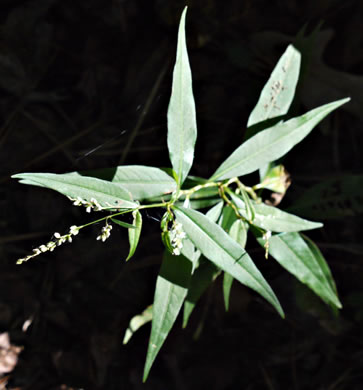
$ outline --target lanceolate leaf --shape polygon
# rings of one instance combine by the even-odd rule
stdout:
[[[74,198],[80,197],[84,200],[89,201],[93,198],[97,200],[102,207],[126,208],[136,208],[138,205],[132,201],[132,197],[129,191],[128,191],[119,185],[95,178],[90,177],[80,176],[77,174],[63,174],[41,173],[24,173],[14,175],[11,177],[21,179],[20,183],[42,186],[59,192],[69,197]]]
[[[193,273],[187,297],[184,304],[183,323],[183,327],[185,327],[191,314],[194,309],[196,304],[200,297],[207,288],[208,286],[220,272],[220,271],[214,264],[202,257],[200,260],[201,254],[200,250],[194,251],[195,248],[188,237],[183,242],[182,254],[193,262]],[[216,222],[220,216],[223,206],[223,202],[220,202],[213,207],[206,213],[206,217],[210,219],[211,221]],[[190,244],[193,247],[193,252],[190,256]]]
[[[131,165],[129,166],[121,166],[114,168],[109,168],[83,172],[85,175],[99,178],[119,184],[126,189],[132,194],[133,199],[140,200],[168,194],[172,193],[176,188],[176,183],[173,178],[159,168],[137,165]],[[81,171],[80,174],[84,174]]]
[[[210,180],[222,180],[247,174],[255,171],[269,162],[276,160],[284,155],[298,143],[303,140],[320,121],[326,117],[329,113],[343,104],[349,101],[349,97],[332,103],[327,104],[310,111],[303,115],[260,132],[245,142],[233,152],[217,170]]]
[[[284,316],[282,309],[274,293],[245,250],[232,239],[221,227],[214,223],[204,215],[197,211],[183,208],[184,207],[175,207],[174,211],[178,221],[182,224],[187,236],[200,251],[207,258],[220,268],[229,273],[236,279],[257,292],[273,305],[280,315]]]
[[[112,221],[122,227],[130,229],[135,229],[135,226],[119,220],[115,218],[111,218]]]
[[[268,230],[275,232],[292,232],[315,229],[323,226],[322,223],[309,221],[283,211],[275,207],[266,205],[267,204],[253,202],[255,214],[253,225]],[[230,192],[230,196],[237,207],[242,216],[247,219],[248,215],[246,211],[246,207],[242,199],[238,196]]]
[[[151,335],[149,342],[146,361],[144,371],[143,381],[146,381],[152,365],[159,351],[171,329],[177,317],[188,291],[192,269],[192,263],[182,255],[178,256],[174,256],[165,250],[163,261],[157,281],[156,286],[153,306]]]
[[[195,106],[192,88],[192,79],[186,46],[185,31],[185,20],[187,8],[185,8],[182,14],[179,27],[176,61],[173,75],[172,92],[167,114],[168,124],[168,133],[167,140],[170,158],[173,168],[177,175],[177,182],[179,188],[183,183],[191,168],[194,156],[194,149],[197,133]]]
[[[335,293],[337,295],[338,295],[336,285],[329,267],[323,255],[318,247],[311,239],[304,235],[301,235],[308,246],[310,251],[311,251],[323,272],[331,288]]]
[[[259,98],[258,102],[249,117],[247,127],[249,127],[262,121],[286,114],[288,111],[295,94],[295,90],[299,75],[301,57],[299,52],[290,44],[282,56],[271,74],[269,79],[263,89]]]
[[[335,290],[331,285],[331,277],[330,270],[327,274],[328,267],[325,263],[322,268],[323,257],[317,260],[315,255],[309,247],[298,233],[284,233],[273,236],[269,239],[269,252],[280,264],[284,268],[295,276],[299,280],[308,286],[327,303],[332,305],[338,308],[342,307]],[[259,239],[260,244],[263,245],[266,241]]]
[[[128,232],[130,248],[128,256],[125,261],[127,261],[133,256],[136,250],[139,240],[141,232],[142,226],[142,216],[139,210],[135,210],[134,212],[133,210],[133,228],[129,228]]]

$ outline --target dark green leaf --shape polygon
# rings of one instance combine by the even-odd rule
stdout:
[[[175,321],[187,294],[191,276],[192,268],[192,263],[182,255],[178,256],[174,256],[165,250],[162,266],[157,280],[153,305],[152,322],[152,326],[144,372],[143,381],[146,381],[152,365],[159,351],[171,329]]]

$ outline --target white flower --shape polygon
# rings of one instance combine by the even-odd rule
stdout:
[[[96,239],[98,240],[102,240],[102,242],[106,241],[110,236],[112,228],[112,225],[106,224],[107,225],[103,227],[101,233]]]
[[[69,234],[73,235],[77,235],[79,232],[79,227],[75,225],[72,225],[70,228]]]
[[[172,228],[169,232],[169,236],[171,244],[173,248],[173,254],[178,256],[179,255],[180,255],[183,244],[182,242],[185,237],[186,239],[186,233],[183,231],[182,226],[183,225],[176,221],[174,221]]]

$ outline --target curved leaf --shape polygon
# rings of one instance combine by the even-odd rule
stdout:
[[[15,178],[21,179],[20,182],[26,184],[32,184],[42,186],[56,191],[71,198],[75,198],[79,197],[87,201],[91,201],[92,198],[96,199],[102,207],[126,208],[137,208],[138,205],[132,201],[132,195],[125,189],[119,185],[95,178],[82,176],[75,174],[30,173],[22,173],[11,176]]]
[[[121,185],[132,194],[133,199],[140,200],[168,194],[172,193],[176,188],[176,183],[174,179],[162,170],[158,168],[148,166],[136,165],[130,165],[128,166],[121,166],[114,168],[99,169],[90,171],[80,172],[78,174],[100,178]]]
[[[300,68],[301,56],[299,52],[290,44],[277,63],[262,91],[258,101],[255,107],[251,113],[248,120],[247,127],[249,127],[268,119],[283,115],[287,113],[294,97],[296,86],[298,80]]]
[[[284,316],[281,306],[272,290],[245,250],[232,239],[221,227],[214,223],[204,215],[197,211],[183,208],[184,207],[175,207],[174,211],[177,219],[182,225],[188,237],[200,251],[207,258],[220,268],[230,274],[239,281],[257,292],[273,305],[282,317]]]
[[[124,336],[123,343],[124,345],[127,344],[133,335],[139,328],[152,320],[152,305],[150,305],[140,314],[135,316],[131,319],[128,327],[126,331]]]
[[[168,133],[167,140],[169,153],[172,166],[177,175],[177,183],[179,188],[184,181],[188,174],[192,165],[194,157],[194,149],[197,133],[195,106],[192,88],[192,78],[186,45],[185,32],[185,21],[187,6],[182,13],[179,28],[176,61],[173,76],[172,91],[167,115],[168,125]]]
[[[125,261],[127,261],[133,256],[136,250],[139,240],[141,232],[142,226],[142,216],[139,210],[135,210],[134,212],[133,210],[133,227],[128,229],[129,241],[130,247],[128,256]]]
[[[246,141],[231,154],[216,171],[210,180],[222,180],[247,174],[255,171],[269,162],[276,160],[284,155],[307,136],[315,126],[331,112],[351,99],[345,98],[322,106],[312,110],[301,116],[295,118],[262,131]]]
[[[318,260],[307,244],[298,233],[282,233],[269,238],[269,252],[281,266],[291,273],[300,281],[308,286],[320,297],[327,303],[341,309],[342,306],[330,281],[331,277],[330,270],[327,274],[328,267],[322,257]],[[258,238],[259,244],[264,245],[265,241]],[[320,266],[323,261],[325,266]]]
[[[144,371],[143,381],[146,381],[152,365],[159,351],[171,329],[175,321],[187,294],[191,276],[192,268],[192,263],[182,255],[178,256],[173,256],[167,251],[165,251],[162,265],[157,279],[153,306],[151,335],[150,337]]]
[[[309,221],[283,211],[275,207],[266,205],[267,204],[253,202],[254,212],[255,210],[255,216],[252,224],[263,229],[272,231],[273,232],[292,232],[315,229],[323,226],[323,223]],[[241,198],[230,191],[229,193],[234,203],[243,217],[247,219],[248,216],[245,204]]]

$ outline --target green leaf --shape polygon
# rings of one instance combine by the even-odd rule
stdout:
[[[292,274],[301,282],[305,284],[327,303],[338,308],[342,307],[334,288],[331,285],[331,277],[330,270],[327,274],[328,267],[323,258],[317,259],[314,253],[298,233],[283,233],[271,237],[269,240],[269,252],[282,267]],[[260,238],[258,240],[261,245],[264,245],[265,241]],[[322,262],[325,265],[321,266]]]
[[[266,205],[267,204],[253,202],[253,205],[255,213],[255,217],[252,223],[256,226],[266,230],[269,230],[273,232],[292,232],[315,229],[323,226],[322,223],[309,221],[283,211],[275,207]],[[228,192],[233,202],[236,206],[243,217],[247,219],[248,216],[245,204],[241,198],[232,192]]]
[[[351,99],[347,98],[327,104],[312,110],[303,115],[272,127],[260,132],[245,142],[232,153],[222,164],[213,175],[210,181],[221,180],[248,174],[255,171],[270,162],[276,160],[284,155],[307,136],[315,126],[331,112]]]
[[[127,261],[133,256],[136,250],[139,240],[141,232],[142,226],[142,216],[139,210],[135,210],[132,214],[133,214],[133,226],[128,231],[130,248],[128,256],[125,261]]]
[[[218,224],[228,233],[231,227],[236,220],[237,216],[235,212],[231,206],[226,204],[223,208],[222,214],[219,219]]]
[[[323,272],[331,288],[334,292],[337,296],[338,294],[335,282],[330,269],[323,255],[318,247],[311,239],[306,236],[302,234],[301,235],[305,241],[309,248],[309,249],[314,256],[319,265]]]
[[[130,224],[127,223],[119,220],[113,217],[112,219],[111,217],[112,222],[116,223],[117,224],[122,227],[130,229],[135,229],[136,227],[134,225]]]
[[[196,305],[198,301],[202,295],[208,287],[216,278],[219,275],[220,271],[213,263],[207,260],[201,262],[200,266],[196,269],[192,277],[190,285],[186,299],[184,304],[183,319],[183,329],[187,326],[190,316]]]
[[[293,100],[299,75],[301,56],[299,52],[291,45],[289,45],[272,72],[269,79],[265,85],[262,91],[257,104],[251,113],[248,120],[247,127],[253,126],[258,123],[287,113]]]
[[[281,306],[272,290],[245,250],[232,239],[221,227],[214,223],[204,215],[197,211],[180,207],[175,207],[174,212],[178,221],[183,225],[183,228],[188,237],[203,255],[224,271],[229,273],[238,281],[256,291],[272,304],[282,317],[284,316]]]
[[[187,294],[191,276],[192,268],[192,263],[182,255],[178,256],[173,256],[167,251],[165,251],[162,265],[157,279],[153,307],[151,336],[149,342],[146,361],[144,371],[143,381],[146,381],[152,365],[159,351],[171,329],[175,321]]]
[[[132,196],[129,191],[128,191],[121,186],[110,182],[91,177],[80,176],[76,174],[28,173],[22,173],[11,176],[20,179],[20,183],[37,185],[52,189],[74,199],[79,197],[86,201],[91,201],[92,198],[96,199],[102,207],[125,208],[123,209],[133,208],[137,208],[138,205],[132,201]]]
[[[139,328],[152,320],[152,309],[153,309],[152,305],[150,305],[139,315],[134,316],[130,321],[129,325],[126,331],[124,336],[123,343],[124,345],[127,344],[133,335]]]
[[[296,200],[293,206],[287,210],[298,213],[308,217],[324,219],[325,220],[353,216],[363,213],[363,175],[346,175],[346,176],[329,179],[321,182],[303,193],[301,197]]]
[[[168,123],[168,133],[167,140],[169,153],[172,166],[177,175],[177,182],[179,189],[188,174],[192,165],[194,157],[194,149],[197,133],[195,106],[192,88],[192,78],[186,45],[185,32],[185,19],[187,8],[186,6],[181,17],[179,28],[176,61],[174,69],[171,98],[169,104],[167,117]]]
[[[245,217],[248,221],[252,223],[255,217],[255,213],[254,206],[251,200],[246,192],[242,188],[241,191],[241,197],[244,203],[245,207]]]
[[[237,242],[244,249],[247,241],[247,231],[248,227],[246,223],[240,219],[236,219],[230,228],[229,234],[231,238]],[[228,311],[229,307],[230,293],[232,285],[234,279],[233,276],[225,272],[223,280],[223,290],[224,300],[226,311]]]
[[[128,166],[121,166],[114,168],[110,168],[81,172],[78,173],[81,175],[85,175],[95,177],[118,184],[129,191],[132,195],[133,199],[141,200],[172,193],[176,188],[176,183],[173,178],[159,168],[137,165],[132,165]]]

